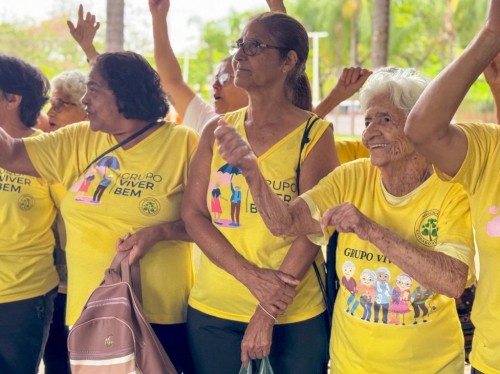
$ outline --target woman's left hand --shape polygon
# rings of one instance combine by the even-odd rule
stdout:
[[[361,239],[368,240],[370,230],[373,228],[374,222],[363,214],[351,203],[346,202],[329,209],[325,212],[319,221],[322,227],[325,227],[330,225],[335,227],[338,232],[349,233],[354,233]]]
[[[159,241],[155,232],[155,227],[145,227],[132,234],[128,233],[123,238],[119,238],[116,243],[116,249],[119,251],[126,251],[131,250],[129,258],[129,263],[132,264],[139,260]]]
[[[247,327],[241,344],[241,361],[246,368],[250,359],[260,359],[269,356],[271,348],[273,328],[275,322],[272,317],[268,315],[258,306]]]

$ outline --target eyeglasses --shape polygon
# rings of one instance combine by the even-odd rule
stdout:
[[[220,86],[224,86],[228,84],[232,75],[226,72],[223,73],[214,77],[214,83],[218,83]]]
[[[72,106],[77,106],[77,104],[70,102],[68,102],[58,98],[59,99],[50,100],[49,102],[51,106],[51,107],[56,113],[60,113],[64,110],[65,106],[71,105]]]
[[[240,40],[238,40],[233,48],[231,48],[230,53],[234,56],[238,51],[241,48],[246,56],[253,56],[257,54],[260,49],[271,48],[281,50],[287,50],[287,48],[280,47],[262,43],[256,40],[248,40],[244,42]]]

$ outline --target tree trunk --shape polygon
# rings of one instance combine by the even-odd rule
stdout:
[[[109,52],[124,51],[124,0],[107,0],[107,13],[106,17],[107,22],[106,33],[106,51]]]
[[[372,66],[375,68],[386,66],[388,61],[388,46],[389,36],[390,14],[390,0],[374,0],[372,44]]]

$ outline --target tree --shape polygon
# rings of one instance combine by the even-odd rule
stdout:
[[[374,68],[386,66],[388,61],[389,32],[390,18],[390,0],[374,0],[373,17],[372,52],[372,65]]]
[[[107,0],[106,19],[106,51],[109,52],[124,51],[124,6],[125,8],[124,0]]]

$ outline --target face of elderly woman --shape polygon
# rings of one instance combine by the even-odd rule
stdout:
[[[233,66],[235,73],[235,85],[247,90],[258,88],[264,88],[284,74],[282,70],[283,61],[280,58],[279,51],[270,37],[268,32],[262,24],[256,21],[251,21],[245,28],[238,42],[240,46],[236,51],[233,58]]]
[[[404,128],[406,117],[404,111],[394,105],[387,94],[376,95],[368,104],[365,114],[365,128],[362,139],[365,146],[369,149],[371,163],[379,168],[389,166],[393,163],[399,161],[407,161],[411,155],[415,153],[414,148],[404,136]]]
[[[72,123],[82,121],[86,119],[86,112],[76,103],[72,102],[70,95],[66,93],[61,89],[55,89],[52,93],[49,102],[51,106],[47,114],[49,118],[49,131],[53,131]]]
[[[84,104],[90,126],[93,131],[100,131],[112,134],[120,133],[121,130],[118,124],[124,117],[119,112],[117,107],[115,95],[96,68],[92,68],[88,77],[86,92],[82,99],[82,103]]]

